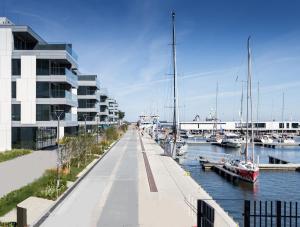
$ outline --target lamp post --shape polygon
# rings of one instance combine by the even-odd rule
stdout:
[[[99,141],[99,123],[100,113],[97,113],[96,117],[97,119],[97,145]]]
[[[85,124],[85,134],[86,136],[87,128],[87,123],[86,125],[87,117],[89,115],[85,114],[82,114],[83,118],[84,116]]]
[[[57,171],[56,188],[56,198],[58,198],[58,192],[60,180],[59,177],[59,170],[61,162],[60,153],[60,146],[59,142],[60,136],[60,121],[61,117],[64,112],[64,110],[56,110],[54,111],[58,122],[57,127],[57,146],[58,144],[57,153]]]

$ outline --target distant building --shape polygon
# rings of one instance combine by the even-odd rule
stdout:
[[[265,133],[274,132],[281,132],[283,131],[289,133],[299,133],[300,129],[299,127],[300,123],[300,122],[296,122],[286,121],[282,122],[274,121],[268,121],[264,122],[255,122],[253,123],[253,127],[254,131],[257,131]],[[192,131],[196,133],[210,132],[214,130],[214,126],[215,122],[213,121],[194,121],[190,122],[180,122],[180,129],[184,130],[188,130]],[[246,130],[246,123],[235,122],[231,121],[233,122],[217,122],[217,128],[218,130],[222,130],[226,132],[237,132],[242,130]],[[248,126],[251,130],[251,126],[250,122]]]
[[[79,76],[78,74],[78,89],[77,93],[78,99],[78,114],[77,112],[79,126],[86,126],[86,129],[89,130],[94,126],[98,125],[100,121],[99,117],[100,107],[100,83],[99,79],[97,75],[84,75],[80,74]]]
[[[117,124],[119,119],[118,114],[119,110],[118,108],[118,104],[114,98],[108,98],[108,120],[109,124]]]

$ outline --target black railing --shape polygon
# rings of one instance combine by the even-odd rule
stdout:
[[[280,227],[282,226],[287,227],[287,226],[292,227],[297,227],[300,223],[298,211],[298,202],[272,201],[254,201],[250,202],[249,200],[244,200],[244,214],[243,212],[244,219],[244,227],[259,227],[263,226],[265,227],[269,226]]]
[[[204,201],[202,200],[198,200],[197,203],[197,227],[212,227],[214,226],[214,222],[215,212],[214,208],[212,207]]]

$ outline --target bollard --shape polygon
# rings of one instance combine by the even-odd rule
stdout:
[[[20,227],[25,227],[29,226],[27,224],[27,212],[26,208],[20,207],[17,206],[17,226]]]

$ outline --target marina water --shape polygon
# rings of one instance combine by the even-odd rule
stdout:
[[[215,156],[220,157],[221,154],[240,155],[240,149],[233,149],[225,148],[208,144],[188,145],[188,152],[184,157],[180,158],[180,163],[185,170],[189,171],[194,180],[198,182],[232,217],[242,225],[243,219],[243,215],[242,217],[244,200],[267,200],[300,201],[300,172],[294,171],[277,171],[261,170],[258,180],[254,185],[249,183],[239,181],[237,184],[233,184],[212,171],[206,171],[202,170],[201,166],[198,160],[197,160],[199,156]],[[300,163],[300,146],[268,148],[259,146],[255,146],[255,155],[259,155],[260,163],[268,163],[268,155],[274,156],[295,163]],[[296,137],[296,141],[299,142],[300,138]]]

